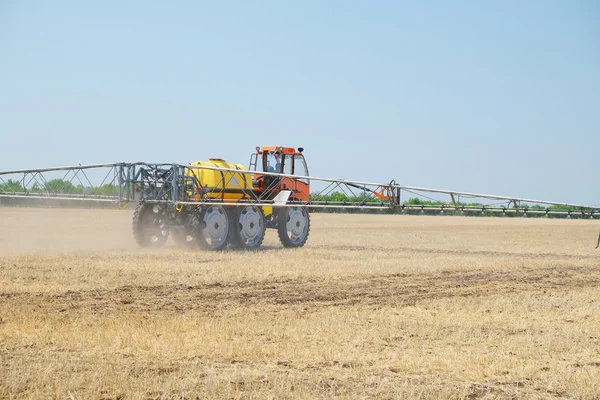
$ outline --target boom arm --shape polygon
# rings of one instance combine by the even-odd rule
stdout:
[[[123,204],[136,201],[177,204],[213,204],[221,201],[215,194],[226,193],[229,181],[244,174],[252,174],[256,172],[206,166],[194,166],[185,164],[147,163],[143,162],[127,163],[114,163],[0,171],[0,199],[20,198],[112,202]],[[259,206],[289,207],[301,205],[312,208],[367,209],[397,209],[404,210],[469,212],[562,215],[600,216],[600,207],[571,203],[474,193],[399,185],[393,181],[389,184],[262,172],[263,175],[310,181],[313,191],[309,202],[289,201],[283,205],[270,200],[261,199],[252,188],[238,189],[244,195],[237,202],[226,202],[228,206],[253,204]],[[223,172],[223,183],[211,188],[193,178],[193,174],[186,174],[187,169],[203,169]],[[469,204],[464,203],[465,198],[469,200]]]

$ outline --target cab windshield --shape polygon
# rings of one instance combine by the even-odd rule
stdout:
[[[285,155],[278,152],[265,152],[263,155],[263,166],[262,168],[263,172],[283,173],[290,175],[307,176],[309,175],[305,160],[302,154],[295,154],[293,155],[289,154]]]
[[[273,153],[265,153],[264,161],[263,166],[263,171],[268,172],[281,173],[281,167],[283,155],[277,152]]]

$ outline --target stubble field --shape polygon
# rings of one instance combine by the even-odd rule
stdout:
[[[308,244],[302,249],[282,249],[274,231],[269,230],[262,251],[191,252],[178,249],[169,242],[165,249],[152,251],[137,249],[130,232],[131,211],[0,208],[0,399],[25,398],[333,398],[566,398],[599,399],[600,395],[600,249],[594,250],[600,222],[587,220],[519,219],[451,217],[312,214],[312,228]]]

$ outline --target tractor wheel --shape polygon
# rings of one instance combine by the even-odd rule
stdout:
[[[190,250],[195,250],[199,248],[199,242],[193,229],[193,225],[195,217],[195,209],[189,209],[183,208],[178,214],[175,220],[179,228],[171,231],[171,236],[176,244],[180,247]]]
[[[265,226],[265,220],[262,207],[252,206],[232,207],[230,215],[231,219],[231,243],[234,248],[240,248],[250,250],[258,249],[262,243],[264,239],[266,227]]]
[[[171,236],[176,244],[178,246],[182,248],[190,250],[194,250],[198,248],[198,246],[192,233],[186,230],[178,230],[171,232]]]
[[[134,213],[132,225],[133,235],[135,240],[140,247],[163,247],[166,241],[169,233],[164,226],[165,218],[163,207],[156,204],[139,204]]]
[[[218,251],[225,249],[229,241],[230,233],[230,219],[227,210],[222,206],[214,205],[205,207],[198,213],[198,219],[194,223],[195,226],[193,232],[200,248],[206,248]]]
[[[306,242],[308,238],[310,230],[310,219],[307,207],[286,207],[277,211],[277,227],[280,240],[284,247],[302,247]]]

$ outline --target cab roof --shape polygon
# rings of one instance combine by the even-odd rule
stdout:
[[[268,152],[275,151],[284,154],[288,154],[292,155],[301,153],[300,151],[296,151],[296,149],[294,148],[279,146],[263,146],[260,151],[261,152]]]

